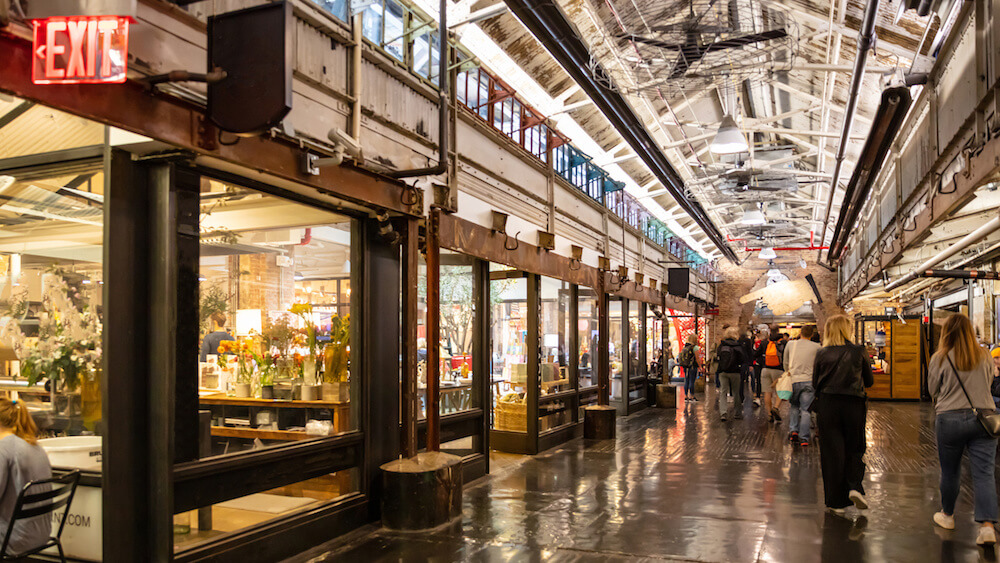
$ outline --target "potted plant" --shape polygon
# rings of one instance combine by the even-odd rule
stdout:
[[[24,336],[17,319],[13,315],[5,316],[0,337],[10,343],[21,364],[21,374],[32,386],[47,378],[53,409],[69,415],[76,415],[80,409],[78,391],[84,382],[94,383],[99,373],[102,351],[100,346],[102,326],[94,301],[93,290],[87,291],[76,285],[71,285],[61,271],[55,270],[43,276],[43,311],[39,317],[38,337],[30,339]]]
[[[307,303],[297,303],[290,308],[290,312],[297,315],[303,320],[304,328],[296,337],[296,344],[308,347],[309,353],[302,360],[300,371],[303,380],[302,387],[302,399],[311,401],[320,400],[322,396],[322,389],[317,378],[317,347],[316,328],[312,319],[312,305]]]
[[[236,356],[237,360],[236,382],[234,386],[235,392],[235,396],[239,398],[247,398],[251,396],[252,367],[251,366],[252,355],[246,340],[239,340],[235,341],[225,341],[221,342],[218,349],[220,366],[224,366],[225,358],[226,354],[232,354]]]
[[[261,394],[261,399],[275,399],[274,388],[274,380],[277,369],[276,363],[278,356],[268,353],[266,350],[263,355],[257,359],[260,376]]]
[[[333,401],[344,402],[349,400],[350,319],[348,314],[342,317],[334,317],[331,322],[330,341],[324,348],[323,395],[325,399]]]

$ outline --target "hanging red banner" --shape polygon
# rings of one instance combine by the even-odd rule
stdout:
[[[38,84],[123,83],[126,79],[127,66],[129,18],[118,16],[62,16],[34,20],[32,82]]]

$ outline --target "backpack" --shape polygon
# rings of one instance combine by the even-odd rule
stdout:
[[[682,366],[686,368],[693,367],[695,363],[695,357],[694,346],[689,345],[685,345],[681,351],[678,357],[678,363]]]
[[[718,367],[717,371],[720,373],[734,373],[738,372],[740,366],[737,360],[737,354],[738,350],[731,346],[726,344],[720,344],[716,355],[718,363]]]
[[[765,353],[765,367],[772,368],[778,368],[781,364],[781,360],[776,341],[770,340],[769,339]]]

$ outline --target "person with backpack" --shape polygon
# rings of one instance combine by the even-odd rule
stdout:
[[[767,339],[762,342],[756,351],[757,358],[762,359],[761,380],[760,385],[764,398],[765,411],[769,412],[769,422],[781,422],[779,408],[781,399],[776,394],[775,385],[784,372],[783,358],[784,346],[779,328],[776,324],[771,327]]]
[[[797,444],[801,447],[806,447],[810,445],[812,421],[810,408],[815,397],[815,392],[812,382],[814,364],[816,355],[821,346],[811,340],[816,328],[811,325],[802,326],[800,337],[788,343],[785,348],[783,356],[784,363],[790,375],[792,383],[792,395],[789,401],[790,405],[789,439],[793,444]]]
[[[740,391],[743,369],[746,360],[744,354],[743,347],[737,339],[738,332],[735,328],[731,327],[726,329],[723,340],[719,345],[716,352],[717,364],[717,376],[721,384],[718,394],[720,419],[723,423],[729,418],[728,397],[732,396],[735,408],[734,419],[738,420],[743,418],[743,401]]]
[[[687,337],[685,345],[678,354],[678,363],[684,371],[684,380],[685,402],[697,402],[695,395],[695,382],[697,378],[698,371],[697,352],[697,336],[693,334]]]

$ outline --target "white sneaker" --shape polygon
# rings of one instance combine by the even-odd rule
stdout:
[[[940,527],[947,530],[953,530],[955,527],[955,520],[953,515],[948,515],[941,511],[934,513],[933,519],[934,523]]]
[[[831,513],[837,516],[844,518],[850,518],[847,512],[847,508],[834,508],[828,507],[827,510]]]
[[[849,498],[857,509],[863,510],[868,508],[868,504],[864,495],[858,491],[852,489],[849,493]]]
[[[993,524],[988,526],[981,526],[977,537],[976,542],[978,545],[991,546],[996,543],[996,534]]]

